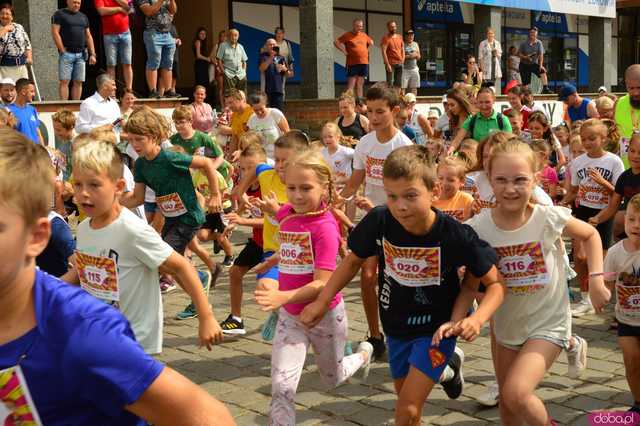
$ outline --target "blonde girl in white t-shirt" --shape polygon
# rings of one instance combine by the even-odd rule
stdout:
[[[323,146],[321,152],[324,159],[331,168],[335,177],[336,188],[339,192],[343,189],[353,172],[353,163],[354,149],[341,145],[340,141],[343,136],[342,132],[337,124],[333,122],[327,122],[323,127],[321,133],[321,139]],[[345,204],[345,211],[348,217],[351,221],[355,220],[356,207],[354,201],[347,201]]]
[[[499,387],[501,420],[503,424],[549,425],[554,423],[543,403],[534,393],[536,388],[563,348],[569,350],[571,325],[562,239],[563,235],[582,241],[590,271],[590,295],[593,304],[599,311],[611,295],[604,285],[602,247],[598,234],[593,227],[572,217],[569,208],[536,204],[531,202],[536,183],[535,174],[538,169],[537,158],[529,146],[519,141],[510,141],[493,147],[488,163],[488,175],[497,203],[494,208],[485,210],[468,222],[482,238],[495,248],[499,257],[498,266],[508,289],[504,301],[495,313],[493,330],[496,341],[494,360]]]

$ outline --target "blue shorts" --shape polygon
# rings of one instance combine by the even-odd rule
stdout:
[[[109,67],[114,67],[118,64],[124,64],[128,65],[132,63],[132,40],[130,31],[118,34],[104,34],[104,42],[106,61],[106,65]]]
[[[172,70],[174,56],[176,48],[175,40],[169,32],[158,32],[145,30],[143,34],[143,38],[147,55],[146,69],[151,70],[157,70],[158,68]]]
[[[278,265],[272,266],[269,270],[264,273],[258,274],[256,276],[258,280],[264,278],[271,279],[275,281],[278,281],[279,277],[279,272]],[[266,260],[272,256],[273,256],[274,252],[270,251],[268,252],[264,252],[262,256],[262,262],[266,261]]]
[[[367,64],[355,64],[357,65],[353,65],[347,66],[347,77],[367,77],[369,69],[369,65]]]
[[[158,207],[157,203],[153,202],[146,202],[145,200],[144,205],[144,207],[145,213],[149,213],[150,214],[154,213],[158,211]]]
[[[456,347],[456,338],[449,338],[442,340],[439,346],[435,347],[431,345],[432,337],[428,336],[411,339],[400,339],[387,336],[388,351],[388,355],[391,373],[393,380],[407,377],[411,365],[429,377],[434,383],[438,383],[443,372]]]
[[[85,71],[86,61],[84,52],[79,53],[65,52],[60,54],[59,55],[59,80],[64,81],[76,81],[85,82]]]

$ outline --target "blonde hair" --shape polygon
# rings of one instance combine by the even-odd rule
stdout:
[[[9,111],[4,108],[0,108],[0,123],[4,124],[4,125],[10,127],[8,128],[14,129],[17,123],[17,121],[14,115]]]
[[[627,204],[627,208],[632,207],[636,212],[640,212],[640,193],[639,193],[637,194],[636,194],[629,200]]]
[[[126,123],[123,130],[128,133],[136,135],[141,135],[148,136],[154,140],[158,144],[167,139],[171,133],[171,127],[169,121],[162,115],[158,113],[148,106],[141,106],[132,113]]]
[[[608,134],[608,129],[602,120],[596,118],[592,118],[583,122],[581,126],[580,131],[581,137],[583,133],[590,130],[600,135],[604,139],[606,139]]]
[[[480,142],[479,143],[476,150],[476,165],[473,171],[482,171],[484,166],[484,149],[486,145],[493,147],[501,143],[504,143],[515,137],[515,135],[500,131],[496,131],[498,132],[494,132]]]
[[[506,155],[516,155],[525,159],[530,166],[532,174],[535,174],[539,169],[539,165],[540,161],[532,148],[528,144],[516,139],[512,139],[498,144],[493,147],[489,160],[488,174],[490,175],[493,164],[496,158]]]
[[[12,129],[2,128],[0,132],[0,177],[0,205],[7,207],[20,215],[24,220],[26,226],[34,225],[39,218],[46,217],[51,209],[54,191],[54,173],[51,159],[47,151],[42,146],[35,144],[20,133]]]
[[[348,91],[343,92],[338,99],[338,102],[345,101],[353,105],[354,106],[356,105],[356,101],[354,93],[352,90],[346,90]]]
[[[450,167],[455,169],[458,177],[461,181],[465,180],[466,171],[467,167],[467,163],[462,159],[458,157],[453,156],[449,156],[444,158],[438,163],[437,167],[438,171],[441,167]]]
[[[175,108],[172,114],[172,119],[175,120],[183,120],[192,121],[193,117],[193,112],[192,107],[186,105],[182,105],[176,108]]]
[[[429,151],[425,146],[415,145],[402,147],[395,150],[388,156],[383,165],[383,177],[395,180],[400,179],[413,180],[417,179],[422,181],[428,190],[432,191],[436,185],[437,179],[434,162]]]
[[[115,146],[118,142],[116,134],[111,130],[106,129],[102,128],[95,128],[88,133],[90,140],[95,140],[107,142]]]
[[[99,174],[104,173],[114,182],[123,177],[123,164],[119,153],[113,144],[104,140],[90,140],[83,143],[76,148],[73,157],[73,170],[89,170]]]
[[[549,144],[546,140],[542,139],[535,139],[530,142],[529,145],[534,152],[539,152],[546,153],[547,155],[551,153],[551,148]]]
[[[261,145],[257,143],[251,143],[244,147],[241,152],[241,157],[249,158],[252,157],[258,157],[261,162],[266,162],[267,156],[265,149]]]
[[[607,142],[605,150],[613,153],[618,154],[620,150],[620,139],[621,137],[617,123],[613,120],[609,119],[602,119],[603,124],[607,127]]]
[[[261,145],[263,144],[263,140],[262,136],[258,133],[253,131],[248,131],[239,136],[239,149],[242,150],[248,146],[254,144]]]
[[[579,145],[582,147],[581,135],[572,135],[570,138],[569,144],[570,150],[572,150],[574,146]]]
[[[596,107],[598,110],[603,109],[613,109],[615,103],[612,99],[607,96],[599,96],[595,101]]]
[[[51,120],[60,124],[64,129],[69,130],[74,128],[76,123],[76,118],[74,114],[70,109],[62,108],[52,115]]]
[[[325,129],[329,129],[334,132],[334,133],[340,140],[343,136],[343,134],[340,128],[335,122],[329,121],[322,126],[321,132],[325,132]]]

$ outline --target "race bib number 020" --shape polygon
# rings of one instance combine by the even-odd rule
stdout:
[[[382,241],[385,261],[385,272],[397,282],[401,285],[412,287],[419,287],[440,285],[440,247],[431,247],[427,248],[421,247],[399,247],[389,243],[386,239]]]
[[[314,258],[312,248],[311,236],[309,232],[291,232],[279,231],[280,247],[280,254],[279,271],[284,273],[300,275],[305,274],[313,274],[314,270]]]
[[[536,291],[549,283],[550,279],[550,275],[544,259],[544,254],[540,242],[531,242],[522,244],[498,247],[494,247],[499,257],[498,266],[507,286],[511,292],[520,292],[524,291],[529,292]]]
[[[119,301],[119,290],[117,268],[116,261],[107,257],[94,256],[84,253],[76,251],[76,265],[81,287],[94,296],[100,299],[114,301]]]

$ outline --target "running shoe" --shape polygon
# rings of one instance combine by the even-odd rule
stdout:
[[[447,365],[453,370],[454,374],[453,378],[441,384],[445,392],[450,399],[457,399],[461,395],[464,384],[464,378],[462,372],[462,364],[464,360],[464,352],[457,345],[454,352],[449,360]]]
[[[357,351],[358,353],[363,352],[366,354],[367,358],[362,367],[362,377],[364,381],[368,377],[370,370],[371,363],[374,350],[373,345],[367,341],[362,341],[358,346]]]
[[[571,306],[571,313],[572,317],[578,318],[586,315],[596,313],[590,301],[585,301],[584,298],[581,302],[576,303]]]
[[[587,366],[587,355],[588,345],[586,340],[577,335],[573,335],[574,342],[575,342],[573,350],[567,350],[568,371],[567,374],[569,378],[576,379],[583,373]]]
[[[222,272],[222,268],[218,262],[217,264],[216,262],[214,271],[211,272],[211,281],[210,288],[211,288],[215,289],[216,283],[217,285],[217,280]]]
[[[208,271],[202,271],[198,270],[197,273],[198,273],[198,277],[201,283],[201,285],[206,295],[208,296],[211,285],[212,279],[212,274]]]
[[[159,283],[161,294],[165,294],[170,293],[170,292],[175,290],[177,287],[174,282],[170,279],[164,276],[162,278],[161,276]]]
[[[488,407],[496,407],[499,403],[499,387],[497,382],[491,382],[487,387],[487,391],[476,398],[477,401],[482,405]]]
[[[176,314],[176,319],[180,320],[184,320],[192,318],[196,318],[198,316],[196,311],[195,306],[192,302],[186,306],[184,310]]]
[[[230,268],[232,266],[235,259],[235,257],[226,255],[223,260],[222,265],[223,266],[226,268]]]
[[[224,334],[233,335],[246,335],[246,330],[245,330],[243,321],[238,321],[234,319],[233,315],[229,314],[229,315],[220,325]]]
[[[365,340],[373,346],[373,360],[380,361],[384,355],[386,351],[386,347],[384,335],[382,332],[380,338],[370,336]]]
[[[272,341],[275,334],[277,324],[278,320],[278,313],[273,310],[262,327],[261,333],[263,340],[267,342]]]

